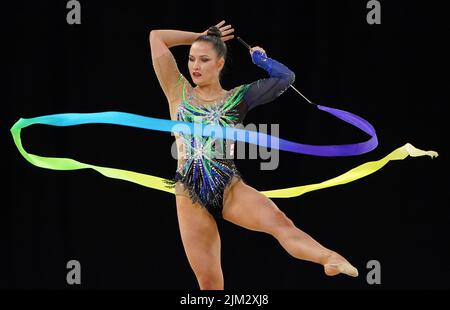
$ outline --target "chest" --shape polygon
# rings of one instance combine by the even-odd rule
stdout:
[[[237,103],[232,105],[222,101],[209,104],[195,104],[184,99],[179,106],[176,115],[177,120],[181,121],[208,124],[227,126],[233,125],[239,122],[240,116],[239,106]]]

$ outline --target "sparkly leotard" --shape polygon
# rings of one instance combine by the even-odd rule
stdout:
[[[199,202],[201,206],[206,207],[213,216],[221,218],[224,200],[229,189],[238,181],[243,181],[242,177],[235,165],[233,158],[234,148],[234,141],[211,137],[204,137],[197,135],[176,134],[178,154],[178,167],[174,176],[168,186],[175,186],[176,195],[183,195],[189,197],[194,202]],[[245,84],[226,92],[216,102],[203,102],[196,96],[190,83],[180,74],[178,84],[181,84],[181,102],[175,112],[176,119],[181,121],[234,127],[242,122],[247,112],[256,106],[271,101],[284,92],[295,79],[294,73],[283,65],[260,52],[254,52],[252,56],[253,62],[268,72],[270,77],[256,81],[250,84]]]

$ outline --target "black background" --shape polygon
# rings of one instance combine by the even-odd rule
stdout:
[[[3,12],[5,65],[1,129],[2,150],[7,160],[1,218],[0,288],[9,289],[172,289],[195,290],[198,286],[184,253],[178,229],[174,196],[126,182],[106,178],[91,170],[62,172],[36,168],[24,160],[14,146],[8,130],[19,118],[69,112],[121,111],[169,119],[168,107],[152,68],[148,40],[150,29],[169,28],[201,32],[224,18],[231,23],[238,34],[252,45],[260,45],[274,58],[290,67],[296,74],[295,86],[312,100],[325,105],[351,111],[369,120],[376,128],[380,143],[377,149],[365,155],[343,158],[321,158],[281,152],[279,168],[273,171],[261,171],[256,160],[237,160],[238,166],[250,185],[261,190],[313,183],[333,177],[364,162],[378,159],[408,142],[422,149],[439,151],[440,156],[433,160],[423,157],[390,163],[379,172],[351,184],[314,192],[292,199],[274,199],[275,203],[301,228],[323,244],[347,257],[361,271],[358,278],[325,276],[321,266],[291,258],[270,235],[245,230],[226,222],[220,222],[223,269],[226,289],[449,289],[449,237],[448,178],[446,169],[448,121],[443,108],[448,103],[444,45],[449,27],[439,15],[442,8],[418,1],[382,1],[382,25],[367,25],[366,1],[321,1],[251,2],[166,1],[156,4],[149,1],[81,1],[82,25],[67,25],[66,1],[21,1],[7,4]],[[64,128],[38,125],[22,131],[22,139],[28,152],[45,156],[69,157],[88,163],[137,171],[168,178],[173,174],[177,164],[169,152],[173,139],[169,134],[108,125],[88,125]],[[348,125],[310,107],[291,89],[283,96],[250,112],[244,123],[279,123],[281,137],[310,144],[353,143],[368,138]],[[230,57],[223,83],[226,89],[264,77],[265,73],[251,63],[248,52],[234,39],[229,45]],[[73,259],[80,261],[82,269],[82,284],[74,287],[66,283],[66,262]],[[381,285],[368,285],[366,263],[373,259],[381,263]],[[187,47],[177,47],[173,49],[180,69],[187,77]]]

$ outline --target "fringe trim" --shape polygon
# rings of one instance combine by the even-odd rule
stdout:
[[[214,189],[206,191],[206,195],[201,195],[202,180],[200,178],[194,179],[187,174],[184,176],[177,170],[173,178],[164,180],[164,182],[168,188],[174,188],[177,182],[181,182],[189,194],[192,203],[198,202],[201,206],[206,208],[213,216],[222,218],[221,214],[223,207],[223,202],[225,189],[230,185],[234,177],[238,177],[239,179],[243,180],[242,176],[234,165],[230,168],[233,173],[224,175],[219,184]]]

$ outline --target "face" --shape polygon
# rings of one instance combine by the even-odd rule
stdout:
[[[219,79],[219,74],[223,67],[224,63],[223,57],[219,58],[212,44],[208,42],[200,41],[192,44],[190,49],[188,65],[191,77],[194,83],[199,86],[207,85]]]

